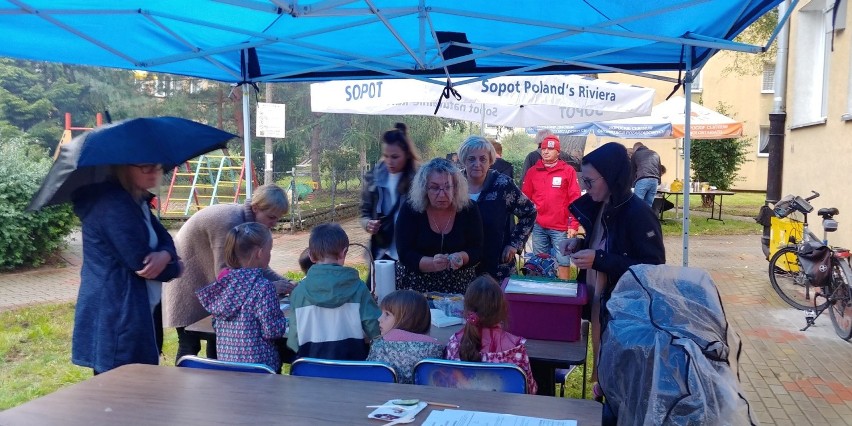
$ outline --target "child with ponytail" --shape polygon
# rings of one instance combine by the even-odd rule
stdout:
[[[510,334],[502,329],[502,324],[507,320],[507,303],[500,287],[496,281],[488,275],[483,275],[470,282],[464,297],[464,314],[466,321],[464,327],[450,338],[447,348],[446,359],[479,362],[502,363],[514,363],[524,371],[527,381],[527,392],[534,395],[537,391],[537,385],[532,375],[524,338]]]
[[[228,268],[222,270],[215,282],[200,289],[196,293],[203,307],[213,315],[218,360],[264,364],[280,372],[282,362],[273,340],[285,337],[287,322],[281,310],[274,284],[264,277],[264,271],[268,268],[271,255],[272,235],[267,227],[258,223],[250,222],[236,226],[229,231],[225,243],[225,260]]]

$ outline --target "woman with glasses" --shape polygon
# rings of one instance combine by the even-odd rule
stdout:
[[[279,219],[287,213],[289,207],[285,190],[273,184],[256,187],[250,198],[243,204],[217,204],[206,207],[192,215],[181,228],[175,237],[178,253],[187,266],[184,275],[163,289],[163,322],[165,327],[176,327],[178,339],[178,346],[175,362],[185,355],[197,355],[201,349],[201,342],[199,338],[184,331],[186,327],[210,315],[200,302],[196,294],[197,290],[215,281],[220,272],[226,267],[225,243],[228,233],[235,227],[244,223],[257,222],[271,229],[275,227]],[[267,267],[263,274],[266,279],[274,283],[279,294],[288,294],[295,285]],[[208,340],[206,352],[208,358],[216,358],[215,340]]]
[[[398,220],[396,241],[400,258],[397,264],[397,288],[402,289],[408,288],[421,292],[464,293],[468,285],[476,276],[475,266],[482,260],[483,230],[479,211],[468,195],[467,181],[455,165],[443,158],[436,158],[422,166],[414,177],[407,201],[401,206]]]
[[[490,169],[496,158],[495,147],[487,140],[479,136],[469,136],[459,148],[460,158],[464,166],[470,198],[479,208],[484,230],[482,260],[477,267],[477,274],[488,273],[499,282],[516,271],[516,254],[525,244],[535,223],[536,209],[532,202],[521,192],[509,176]],[[517,225],[513,226],[513,216],[518,218]]]
[[[162,282],[169,281],[180,275],[182,268],[170,235],[151,212],[148,204],[153,195],[147,191],[159,184],[163,170],[160,164],[117,165],[113,169],[114,178],[104,182],[85,186],[75,191],[72,196],[73,207],[82,224],[83,258],[72,340],[72,363],[90,368],[97,374],[131,363],[158,364],[162,347],[162,322],[160,312],[160,294]]]
[[[419,155],[416,147],[407,136],[407,127],[402,123],[397,123],[394,129],[384,132],[381,139],[382,157],[372,170],[365,174],[361,200],[361,225],[370,236],[370,249],[373,259],[384,259],[399,260],[394,235],[394,226],[399,213],[399,208],[408,193],[419,163]]]
[[[577,281],[585,282],[592,297],[591,312],[593,353],[597,361],[601,334],[607,320],[605,305],[615,285],[630,266],[638,264],[665,264],[665,254],[660,223],[648,205],[631,192],[631,167],[626,148],[621,144],[612,142],[604,145],[585,156],[582,161],[580,180],[587,193],[571,204],[570,209],[586,231],[585,239],[570,239],[559,245],[562,255],[570,255],[572,261],[581,270]],[[591,381],[597,382],[598,372],[594,361]],[[596,399],[602,396],[601,390],[596,383],[593,388]]]

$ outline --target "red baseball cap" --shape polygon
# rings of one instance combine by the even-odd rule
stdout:
[[[541,143],[540,148],[544,149],[545,148],[554,149],[558,151],[560,150],[560,142],[559,138],[555,135],[548,135],[543,139]]]

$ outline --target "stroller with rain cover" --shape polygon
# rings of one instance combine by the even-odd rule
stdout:
[[[710,276],[703,269],[667,266],[638,265],[632,267],[618,280],[604,311],[598,372],[605,400],[603,424],[633,425],[703,425],[708,424],[741,425],[756,424],[739,384],[737,363],[741,347],[739,338],[727,322],[718,291]]]

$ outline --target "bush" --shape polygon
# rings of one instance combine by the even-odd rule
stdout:
[[[45,177],[52,163],[46,151],[21,136],[6,140],[0,140],[0,224],[0,269],[10,269],[21,266],[39,266],[65,244],[65,239],[75,222],[70,206],[66,205],[47,208],[35,213],[25,212],[25,208]]]
[[[730,139],[706,140],[699,139],[691,141],[691,152],[690,157],[694,174],[693,181],[707,182],[721,190],[729,190],[738,177],[737,173],[741,165],[748,161],[748,150],[753,142],[752,138],[728,138]],[[724,115],[729,115],[729,107],[720,102],[716,111]]]

